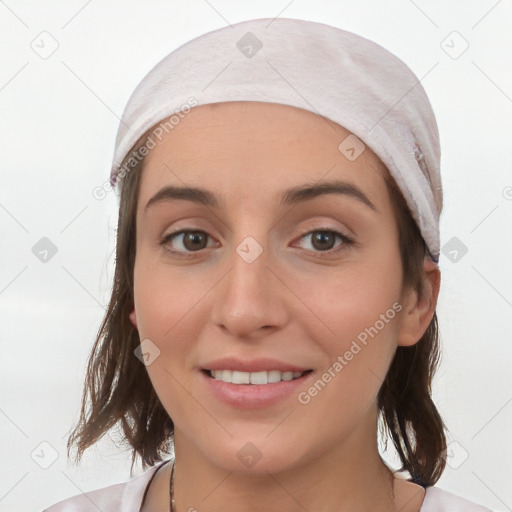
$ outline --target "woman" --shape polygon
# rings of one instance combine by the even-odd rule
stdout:
[[[334,27],[293,19],[257,19],[202,35],[168,55],[139,84],[126,106],[117,137],[111,183],[121,190],[115,280],[110,304],[90,359],[81,417],[67,447],[77,446],[79,456],[119,421],[132,451],[149,469],[127,482],[63,500],[46,511],[257,511],[482,511],[487,509],[434,486],[447,463],[444,425],[429,392],[438,356],[436,304],[439,291],[439,218],[442,207],[439,139],[434,114],[420,82],[404,63],[375,43]],[[390,469],[378,451],[379,425],[390,435],[408,479]],[[162,461],[162,456],[173,448],[174,458]]]

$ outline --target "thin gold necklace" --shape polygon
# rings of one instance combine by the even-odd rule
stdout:
[[[174,473],[176,462],[174,459],[171,472],[170,483],[170,512],[176,512],[175,508],[174,491]],[[395,495],[394,490],[394,486],[395,480],[393,472],[388,468],[391,481],[391,490],[389,495],[392,500],[394,508]]]

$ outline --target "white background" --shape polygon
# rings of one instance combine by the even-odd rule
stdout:
[[[456,236],[469,250],[454,263],[444,253],[441,257],[442,284],[438,308],[444,354],[433,395],[455,441],[448,466],[438,486],[499,511],[512,510],[512,445],[509,432],[512,424],[511,334],[512,302],[512,117],[511,0],[450,1],[263,1],[257,2],[218,0],[164,1],[86,1],[48,2],[0,0],[0,132],[1,156],[0,215],[1,236],[0,267],[1,339],[0,380],[0,511],[33,512],[77,493],[128,480],[130,453],[107,438],[89,451],[78,469],[66,460],[65,439],[78,417],[86,361],[107,303],[113,272],[114,233],[117,203],[113,192],[98,200],[92,191],[107,181],[118,121],[130,93],[149,69],[174,48],[201,34],[245,19],[280,16],[328,23],[372,39],[399,56],[421,78],[438,62],[422,82],[437,116],[441,137],[445,205],[441,220],[441,245]],[[44,264],[31,251],[42,237],[50,238],[58,252]],[[45,60],[32,48],[44,37],[46,50],[53,44],[44,30],[55,39],[59,48]],[[39,443],[48,442],[59,456],[47,470],[39,466],[31,456],[34,450],[49,461],[53,449]],[[470,47],[457,58],[452,58],[463,49],[463,37]]]

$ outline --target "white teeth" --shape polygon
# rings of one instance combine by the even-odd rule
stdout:
[[[269,383],[273,383],[281,381],[281,372],[279,371],[270,371],[265,373],[267,373],[267,382]]]
[[[234,371],[232,373],[231,382],[235,384],[249,384],[250,382],[250,374],[246,372]]]
[[[274,370],[270,371],[248,372],[225,370],[210,370],[210,374],[214,379],[229,383],[238,384],[249,384],[260,385],[295,379],[303,375],[303,372],[282,372]]]
[[[268,380],[267,372],[265,371],[262,371],[258,372],[253,372],[249,374],[250,373],[246,374],[250,376],[250,383],[253,384],[259,385],[263,384],[267,384]]]

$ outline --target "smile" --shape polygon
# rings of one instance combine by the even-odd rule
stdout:
[[[310,369],[304,372],[295,372],[287,371],[283,372],[275,370],[252,372],[247,372],[223,369],[224,370],[205,370],[212,378],[226,383],[251,385],[262,385],[275,383],[283,381],[288,381],[296,379],[311,371]]]

